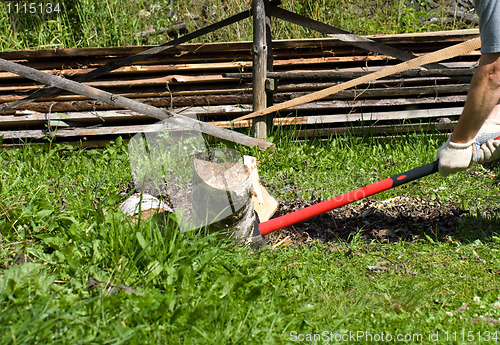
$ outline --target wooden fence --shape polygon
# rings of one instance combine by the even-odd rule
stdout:
[[[404,72],[341,92],[329,98],[289,109],[273,116],[274,125],[283,125],[283,130],[293,130],[297,137],[341,135],[348,132],[384,135],[403,134],[416,131],[449,131],[460,114],[479,55],[478,51],[442,62],[444,68],[429,70],[421,69]],[[183,44],[151,57],[145,61],[116,69],[85,84],[150,105],[168,108],[182,115],[187,115],[224,127],[246,128],[251,121],[229,122],[252,111],[252,42],[224,42],[209,44]],[[119,135],[128,136],[138,132],[154,130],[155,119],[81,96],[64,92],[36,100],[0,114],[0,133],[4,144],[11,144],[41,141],[48,137],[64,142],[82,142],[90,146],[102,145]],[[380,54],[368,53],[335,38],[274,41],[272,45],[273,59],[273,72],[268,73],[266,83],[268,94],[272,94],[272,102],[278,103],[396,64],[399,60]],[[0,52],[0,58],[23,64],[45,72],[68,78],[75,78],[114,60],[139,53],[151,47],[132,47],[63,49]],[[424,54],[479,36],[476,29],[430,33],[378,36],[370,36],[369,39],[417,55]],[[9,72],[0,72],[0,105],[19,100],[45,86]]]

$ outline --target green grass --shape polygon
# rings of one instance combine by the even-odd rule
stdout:
[[[363,239],[361,229],[346,240],[330,243],[313,242],[306,245],[257,251],[200,232],[180,233],[171,218],[134,223],[118,212],[119,201],[125,199],[132,181],[125,142],[118,140],[102,150],[85,150],[65,145],[33,146],[0,150],[0,344],[88,344],[208,344],[280,344],[312,339],[311,344],[348,336],[350,343],[368,343],[371,335],[410,337],[398,343],[439,343],[462,344],[467,337],[494,337],[496,326],[476,318],[500,318],[498,207],[499,167],[494,165],[487,169],[478,166],[446,179],[434,175],[373,197],[379,201],[399,195],[419,196],[428,201],[457,202],[467,214],[458,223],[457,233],[472,235],[440,240],[427,236],[413,242],[382,243]],[[242,148],[241,152],[254,154],[260,160],[260,175],[280,198],[328,198],[434,160],[440,140],[416,135],[383,143],[369,138],[346,137],[294,143],[277,131],[272,139],[278,144],[274,154]],[[61,1],[61,13],[31,15],[7,13],[7,2],[0,2],[0,50],[54,47],[80,47],[162,43],[168,39],[160,36],[137,42],[134,33],[184,20],[190,32],[202,26],[202,2],[175,1],[177,15],[170,15],[169,2],[101,0]],[[428,2],[423,0],[420,12],[397,1],[336,1],[289,1],[284,1],[283,7],[359,34],[392,33],[466,28],[460,21],[420,27],[420,17],[425,16]],[[248,20],[204,38],[199,41],[251,40],[251,24]],[[240,0],[225,8],[219,1],[209,3],[207,22],[213,22],[248,8],[246,1]],[[275,39],[317,37],[315,33],[274,21]]]
[[[482,216],[483,209],[498,210],[498,167],[489,168],[475,167],[470,171],[445,179],[435,175],[375,196],[379,201],[399,194],[454,201],[462,199],[462,208],[471,212],[459,222],[457,232],[479,234],[466,241],[451,237],[441,241],[427,236],[413,242],[384,243],[363,239],[360,230],[347,239],[332,243],[313,242],[309,244],[275,249],[268,247],[257,252],[202,232],[179,233],[170,219],[164,223],[154,220],[133,224],[116,207],[129,190],[131,178],[125,142],[118,140],[102,150],[85,150],[59,144],[44,148],[33,146],[1,150],[0,158],[0,344],[49,343],[163,344],[294,343],[315,335],[322,341],[355,335],[357,340],[349,343],[369,343],[370,336],[383,334],[395,337],[399,334],[414,339],[402,343],[430,343],[429,336],[439,336],[440,343],[463,344],[462,337],[484,337],[498,327],[476,319],[500,317],[500,241],[497,212]],[[241,149],[259,157],[261,175],[277,192],[284,183],[293,184],[307,199],[313,190],[326,198],[430,161],[441,140],[416,135],[389,142],[351,137],[292,143],[283,136],[276,136],[277,150],[273,154]],[[418,342],[420,333],[425,341]]]
[[[250,8],[247,0],[225,1],[220,0],[208,2],[194,0],[186,0],[174,1],[174,8],[170,8],[170,0],[108,0],[54,1],[36,0],[23,8],[23,2],[0,2],[0,50],[27,49],[120,46],[163,43],[171,40],[164,35],[150,36],[143,39],[135,37],[138,32],[170,26],[177,22],[184,22],[190,32]],[[456,17],[449,21],[428,22],[430,18],[441,18],[448,17],[449,1],[437,0],[439,11],[430,15],[430,1],[420,1],[418,8],[401,0],[361,0],[357,1],[347,0],[338,1],[328,0],[291,0],[283,2],[282,7],[289,10],[357,34],[388,34],[427,31],[448,30],[474,27],[475,24],[466,24]],[[252,21],[248,19],[196,40],[195,42],[215,42],[252,40]],[[273,39],[324,37],[320,34],[273,18]],[[35,5],[32,9],[28,5]]]

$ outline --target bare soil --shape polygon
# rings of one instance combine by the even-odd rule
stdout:
[[[456,236],[458,223],[461,218],[468,215],[467,211],[462,210],[458,205],[453,203],[445,204],[438,202],[428,202],[418,197],[397,197],[383,201],[367,200],[344,206],[280,231],[268,235],[266,239],[269,245],[276,244],[289,236],[288,245],[296,245],[302,243],[306,243],[316,240],[323,242],[349,241],[353,236],[357,234],[367,239],[374,239],[384,242],[389,242],[402,240],[409,241],[414,241],[422,237],[426,234],[437,240],[445,239],[450,236]],[[298,199],[281,203],[279,209],[274,217],[286,214],[311,205],[322,200],[308,201]]]

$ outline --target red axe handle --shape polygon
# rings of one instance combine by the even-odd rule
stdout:
[[[367,197],[407,183],[432,174],[438,172],[439,165],[437,160],[432,162],[405,172],[368,185],[341,195],[287,214],[267,221],[259,224],[259,229],[262,235],[266,235],[270,233],[306,220],[342,206],[349,204]]]

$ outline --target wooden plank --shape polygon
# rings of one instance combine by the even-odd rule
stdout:
[[[104,125],[111,123],[121,123],[126,124],[141,121],[147,121],[152,118],[127,110],[123,110],[119,111],[106,111],[84,112],[69,112],[57,114],[53,113],[46,114],[42,113],[34,113],[23,115],[16,115],[0,116],[0,128],[22,128],[27,126],[31,127],[36,126],[43,126],[48,123],[60,121],[72,126],[87,126],[96,124],[96,123]]]
[[[157,107],[163,107],[170,108],[172,104],[176,107],[199,106],[238,104],[252,104],[252,99],[251,93],[244,95],[197,95],[193,96],[189,95],[177,97],[171,100],[167,93],[163,97],[147,98],[130,98],[142,103]],[[124,107],[104,103],[100,101],[91,100],[86,97],[82,97],[77,100],[69,100],[77,97],[68,97],[68,101],[61,101],[35,102],[21,106],[19,110],[29,110],[44,113],[57,112],[80,111],[110,110],[115,109],[121,109]]]
[[[169,85],[184,84],[193,84],[208,83],[212,84],[219,83],[229,83],[238,81],[238,79],[225,79],[220,75],[196,76],[168,75],[170,76],[166,76],[153,78],[149,78],[126,80],[112,80],[85,82],[83,84],[99,88],[114,88],[112,89],[122,88],[143,87],[156,86],[165,87],[168,83]],[[0,92],[23,92],[40,89],[41,85],[26,85],[4,86],[0,86]]]
[[[123,126],[117,126],[90,128],[59,129],[52,131],[40,129],[32,130],[4,131],[0,131],[0,136],[3,136],[4,140],[39,140],[47,138],[71,138],[80,137],[85,140],[97,140],[92,137],[107,136],[112,135],[114,136],[123,135],[127,136],[142,132],[145,133],[153,133],[159,130],[158,125],[152,124],[147,125]],[[426,123],[397,125],[375,126],[362,126],[327,128],[303,129],[294,130],[298,138],[318,136],[321,137],[333,135],[358,134],[368,133],[377,134],[390,134],[413,133],[438,131],[448,131],[453,129],[456,121],[452,121],[448,123]]]
[[[337,128],[301,129],[294,132],[296,138],[318,137],[328,137],[334,135],[358,135],[362,134],[377,135],[375,134],[384,135],[398,135],[414,133],[426,133],[440,131],[450,132],[455,127],[456,121],[453,121],[449,123],[432,123],[410,124],[405,124],[397,126],[393,125],[389,126],[357,127],[353,127],[347,128],[345,127]]]
[[[114,136],[101,136],[103,137],[78,138],[80,137],[70,138],[61,138],[57,139],[57,143],[62,144],[68,145],[72,145],[76,147],[90,149],[99,148],[103,148],[109,145],[110,141],[117,138]],[[0,147],[18,147],[22,148],[31,142],[36,142],[37,145],[48,148],[51,146],[47,141],[42,140],[30,139],[20,140],[4,140],[0,145]],[[125,141],[129,140],[125,137],[121,138]]]
[[[389,88],[365,89],[345,90],[333,95],[324,98],[324,100],[349,99],[380,97],[385,97],[392,98],[408,96],[409,97],[420,95],[422,96],[427,95],[440,95],[454,93],[467,93],[469,88],[469,84],[457,84],[455,85],[418,86],[414,87]],[[299,97],[304,94],[299,92],[290,92],[286,93],[282,93],[275,95],[275,101],[281,102]],[[294,106],[288,109],[296,109]]]
[[[175,65],[167,65],[163,64],[159,65],[136,65],[123,67],[106,74],[107,80],[111,76],[115,78],[122,76],[126,76],[129,78],[140,78],[140,75],[145,74],[149,75],[154,74],[159,74],[163,77],[167,73],[169,77],[173,71],[182,71],[183,67],[187,67],[186,71],[191,71],[194,65],[187,65],[183,62],[178,64],[181,68],[176,68]],[[40,69],[41,71],[50,74],[67,77],[73,77],[83,75],[87,73],[90,69],[71,69],[63,68],[58,70],[48,69]],[[200,71],[203,71],[212,69],[215,71],[215,75],[221,75],[221,73],[217,73],[219,65],[221,70],[228,68],[237,68],[241,66],[234,62],[229,63],[225,63],[199,64]],[[0,72],[0,81],[27,80],[24,77],[8,72]],[[185,76],[180,74],[176,77],[183,77]]]
[[[165,64],[151,66],[143,65],[136,65],[128,67],[124,67],[116,71],[109,72],[113,75],[132,74],[168,73],[179,72],[195,72],[218,71],[231,70],[250,69],[252,65],[251,61],[232,61],[234,62],[210,63],[199,63],[191,64],[182,62],[172,65],[163,65]],[[82,77],[88,73],[89,69],[75,69],[47,70],[42,69],[42,71],[49,74],[60,75],[70,77]],[[24,79],[24,78],[13,73],[4,72],[0,72],[0,80],[15,80]],[[286,64],[290,64],[288,60]]]
[[[479,29],[476,28],[472,29],[450,30],[445,31],[427,32],[422,32],[412,33],[373,35],[366,36],[367,38],[376,39],[380,42],[405,42],[402,44],[414,44],[419,45],[425,42],[445,42],[449,45],[451,45],[471,39],[479,36]]]
[[[384,99],[348,100],[349,101],[340,100],[333,102],[316,102],[309,105],[296,106],[296,110],[302,110],[314,113],[329,111],[334,112],[350,111],[354,109],[363,108],[379,108],[384,109],[388,107],[409,107],[414,108],[418,106],[432,109],[432,107],[439,107],[444,109],[455,108],[453,105],[464,104],[467,95],[448,95],[450,96],[426,97],[406,98]],[[214,106],[196,107],[176,108],[176,112],[186,115],[197,116],[202,116],[206,118],[214,117],[210,115],[227,115],[228,117],[237,116],[251,111],[251,105],[239,104],[241,105],[228,105]],[[418,112],[419,109],[412,109]]]
[[[45,129],[9,131],[0,131],[0,136],[3,136],[4,140],[21,139],[25,139],[40,140],[48,137],[55,138],[85,137],[115,135],[128,135],[142,132],[147,133],[152,133],[157,131],[162,128],[157,124],[149,124],[147,125],[119,126],[100,127],[92,128],[78,128],[49,130]]]
[[[419,107],[444,107],[451,104],[455,105],[464,103],[466,98],[465,94],[462,95],[451,95],[432,97],[399,98],[387,99],[371,99],[345,100],[336,100],[333,102],[315,102],[309,105],[305,104],[295,108],[296,111],[305,111],[317,113],[327,111],[342,111],[343,108],[348,110],[362,108],[376,108],[399,107],[409,107],[414,108]]]
[[[420,119],[439,117],[457,116],[461,114],[463,107],[456,107],[452,108],[425,109],[411,110],[407,110],[387,112],[378,112],[356,113],[345,115],[335,115],[313,116],[298,118],[297,124],[320,124],[343,123],[357,122],[362,121],[366,122],[377,121],[397,120]],[[289,124],[295,124],[295,119],[289,119]]]
[[[345,125],[356,122],[370,122],[396,120],[422,119],[431,118],[457,116],[461,114],[463,107],[453,107],[451,108],[423,109],[413,110],[405,110],[385,112],[374,112],[343,114],[307,116],[288,117],[284,118],[282,117],[274,119],[274,124],[283,126],[294,125],[322,125],[337,124],[341,123]],[[209,122],[220,127],[230,128],[232,124],[234,128],[243,128],[248,127],[251,121],[217,121]],[[350,126],[345,126],[349,128]]]

